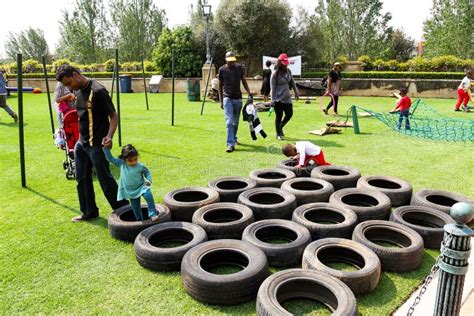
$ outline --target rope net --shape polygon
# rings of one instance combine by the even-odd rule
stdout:
[[[383,123],[396,132],[410,136],[439,141],[452,141],[456,142],[461,141],[467,142],[474,141],[474,120],[470,119],[449,118],[440,114],[437,110],[430,106],[420,99],[414,102],[410,109],[410,114],[408,115],[409,125],[406,125],[406,118],[404,118],[399,127],[399,112],[393,113],[388,112],[384,113],[377,112],[356,105],[358,109],[368,113]],[[348,112],[348,117],[350,117],[352,107]]]

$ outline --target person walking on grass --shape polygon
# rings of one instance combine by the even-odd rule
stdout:
[[[458,100],[455,106],[455,111],[461,111],[461,104],[462,106],[462,110],[466,112],[470,111],[467,106],[468,103],[470,99],[469,90],[471,89],[472,75],[472,70],[468,70],[467,72],[466,70],[466,75],[461,82],[457,90],[458,98]]]
[[[153,222],[158,221],[158,216],[152,192],[151,192],[150,188],[152,184],[152,177],[147,167],[138,161],[138,152],[133,145],[129,144],[122,148],[121,155],[117,158],[113,156],[109,148],[103,147],[104,154],[109,162],[120,168],[120,179],[117,200],[119,201],[127,199],[130,201],[135,217],[137,221],[143,221],[144,219],[141,209],[140,198],[143,196],[147,203],[148,209],[148,218]]]
[[[77,189],[81,215],[73,218],[73,222],[86,221],[99,217],[99,210],[96,204],[92,175],[92,166],[95,169],[100,185],[105,196],[112,209],[116,209],[129,203],[125,200],[117,201],[118,186],[110,171],[108,162],[101,146],[112,148],[112,141],[118,122],[118,117],[111,99],[106,89],[96,81],[83,76],[77,69],[69,65],[63,65],[56,70],[56,79],[69,89],[74,91],[76,100],[75,105],[79,118],[80,138],[74,149]]]
[[[2,71],[1,73],[0,71],[0,107],[4,109],[13,119],[15,123],[18,121],[18,115],[13,111],[11,107],[7,105],[6,100],[7,100],[7,96],[6,81]]]
[[[268,102],[270,93],[271,92],[270,81],[272,72],[270,68],[272,64],[271,60],[267,60],[265,66],[266,64],[266,69],[263,70],[262,77],[263,81],[262,79],[261,93],[263,96],[263,100],[264,102]]]
[[[241,81],[249,96],[252,96],[247,82],[245,78],[245,71],[241,64],[236,63],[237,60],[234,53],[229,51],[225,54],[226,63],[224,66],[220,67],[218,72],[219,86],[219,97],[221,105],[221,109],[223,109],[226,123],[227,137],[227,147],[226,152],[229,153],[233,152],[237,143],[237,136],[240,114],[242,107],[242,95],[240,87]]]
[[[271,93],[272,105],[276,114],[275,119],[276,136],[278,140],[282,140],[284,136],[283,127],[288,124],[293,114],[292,95],[291,97],[290,86],[294,91],[296,100],[299,100],[299,93],[297,87],[290,70],[288,68],[289,60],[287,54],[282,53],[279,57],[270,81],[271,85]]]
[[[330,108],[334,106],[334,114],[338,116],[338,105],[339,97],[342,92],[342,79],[341,70],[342,68],[340,62],[335,62],[333,68],[329,74],[327,80],[327,88],[323,96],[330,96],[331,99],[327,107],[322,111],[327,115]]]

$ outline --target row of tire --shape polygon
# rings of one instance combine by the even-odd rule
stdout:
[[[351,315],[357,311],[354,294],[368,293],[377,286],[381,270],[399,272],[409,271],[418,267],[422,260],[424,246],[439,249],[443,236],[443,225],[454,221],[445,212],[451,202],[464,201],[472,202],[466,197],[442,191],[424,190],[412,195],[412,186],[405,181],[389,177],[362,177],[355,168],[336,166],[321,166],[310,171],[295,169],[291,166],[292,161],[284,161],[279,165],[284,168],[258,170],[251,173],[250,178],[228,177],[209,182],[209,188],[194,187],[175,190],[165,196],[163,205],[157,205],[159,219],[156,224],[150,221],[134,222],[132,209],[127,206],[113,212],[108,220],[112,237],[135,242],[134,247],[137,260],[143,267],[157,271],[181,270],[184,286],[190,295],[200,301],[213,304],[238,304],[255,298],[258,288],[257,314],[282,314],[281,300],[296,297],[312,298],[323,302],[342,315]],[[336,261],[356,266],[357,272],[346,272],[330,268],[327,264]],[[242,271],[226,275],[214,274],[213,269],[223,265],[237,266]],[[276,267],[284,267],[302,265],[302,269],[285,270],[268,277],[268,265]],[[417,206],[401,206],[390,214],[391,206],[405,205],[411,202]],[[381,246],[380,241],[400,246],[396,248]],[[284,244],[273,244],[268,242],[275,239],[284,240]],[[168,243],[176,243],[176,247],[164,248]],[[146,205],[142,209],[146,216]]]

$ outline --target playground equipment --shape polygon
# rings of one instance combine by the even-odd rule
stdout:
[[[399,117],[397,113],[378,112],[358,106],[354,105],[348,110],[346,121],[351,115],[354,123],[354,130],[356,134],[360,134],[359,124],[357,114],[358,109],[368,113],[375,118],[396,132],[407,135],[438,141],[452,141],[456,142],[461,141],[474,141],[474,120],[470,119],[451,118],[444,116],[435,109],[427,104],[421,99],[417,99],[410,108],[411,112],[409,116],[410,124],[411,129],[398,128],[398,121]]]

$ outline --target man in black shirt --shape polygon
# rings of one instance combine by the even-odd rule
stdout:
[[[326,109],[323,109],[324,113],[327,115],[330,108],[334,105],[334,111],[335,115],[338,115],[338,100],[340,95],[342,91],[342,86],[341,63],[337,62],[333,64],[333,68],[329,74],[327,84],[327,89],[324,95],[326,96],[331,95],[331,100]]]
[[[223,109],[226,122],[227,136],[227,148],[226,152],[230,153],[234,151],[237,143],[237,134],[240,115],[242,108],[242,94],[240,88],[241,81],[246,91],[250,95],[252,95],[245,78],[245,73],[244,69],[241,65],[236,63],[236,58],[233,52],[226,52],[226,65],[222,66],[218,71],[219,87],[219,93],[222,110]]]
[[[96,204],[92,178],[92,167],[94,167],[102,190],[112,209],[116,209],[129,203],[125,201],[117,201],[117,192],[118,186],[109,169],[109,165],[101,146],[112,147],[112,139],[118,124],[118,117],[111,99],[106,89],[94,80],[81,75],[79,71],[71,66],[65,65],[59,67],[56,72],[56,79],[75,93],[76,100],[75,105],[79,118],[80,139],[74,148],[77,187],[80,209],[82,214],[71,219],[75,222],[93,219],[99,216],[99,210]]]

